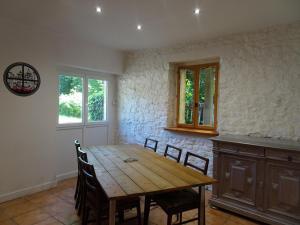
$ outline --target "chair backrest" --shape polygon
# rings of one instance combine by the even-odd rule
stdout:
[[[98,189],[99,189],[100,185],[97,179],[93,165],[88,163],[84,158],[84,153],[83,155],[79,157],[78,158],[79,167],[81,171],[81,174],[83,179],[85,191],[94,193],[95,195]],[[85,154],[86,156],[86,153]]]
[[[80,157],[86,162],[88,162],[87,153],[81,150],[81,148],[80,146],[77,150],[78,159]]]
[[[74,141],[75,148],[77,155],[77,157],[79,157],[78,152],[78,147],[79,149],[81,145],[80,144],[78,140],[76,138]]]
[[[181,157],[182,151],[182,149],[176,147],[168,144],[167,143],[166,148],[164,154],[165,157],[169,157],[177,161],[178,162],[179,162]],[[174,153],[173,155],[174,150],[176,153],[176,154]]]
[[[157,150],[158,141],[153,139],[147,138],[146,139],[144,145],[145,148],[148,148],[154,150],[155,153]]]
[[[206,158],[190,152],[187,152],[184,163],[185,166],[188,166],[201,171],[205,176],[207,173],[209,161],[210,160]],[[188,160],[192,157],[194,157],[197,162],[202,165],[201,167],[196,165],[196,162],[191,162]]]

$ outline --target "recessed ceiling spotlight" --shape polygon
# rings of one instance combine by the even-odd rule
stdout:
[[[101,7],[99,6],[96,7],[96,12],[99,13],[103,12],[102,11]]]
[[[199,8],[195,8],[194,10],[194,14],[197,15],[199,15],[200,11],[200,9]]]
[[[137,30],[142,30],[142,25],[140,24],[137,25]]]

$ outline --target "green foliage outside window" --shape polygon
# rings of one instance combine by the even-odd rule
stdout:
[[[60,94],[68,95],[75,92],[82,92],[82,78],[73,76],[60,76],[59,79],[59,94],[62,95]]]
[[[104,119],[104,82],[101,80],[89,79],[88,82],[88,120],[91,121],[100,121]]]
[[[82,96],[83,88],[83,78],[81,77],[61,75],[59,77],[59,113],[60,119],[62,123],[75,122],[81,122],[83,107],[82,109],[83,102]],[[105,82],[101,80],[93,79],[87,79],[88,85],[88,113],[88,122],[100,121],[105,119],[104,115],[105,99]]]
[[[185,85],[185,120],[186,124],[192,124],[193,118],[193,113],[194,95],[194,76],[192,72],[188,70],[186,74]]]

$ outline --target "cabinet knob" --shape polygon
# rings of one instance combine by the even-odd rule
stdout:
[[[241,165],[241,161],[237,160],[235,161],[235,165]]]
[[[253,179],[250,177],[247,178],[247,183],[250,184],[252,184]]]
[[[228,172],[225,173],[225,178],[229,178],[230,177],[230,173]]]
[[[278,186],[278,184],[274,183],[272,183],[272,188],[275,190],[277,190]]]

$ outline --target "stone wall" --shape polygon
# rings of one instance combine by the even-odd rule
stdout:
[[[145,50],[128,53],[125,74],[119,77],[118,84],[118,109],[119,127],[117,134],[121,143],[143,143],[146,136],[159,140],[159,150],[162,151],[167,143],[180,147],[186,150],[195,152],[212,159],[212,144],[206,137],[186,135],[165,131],[163,128],[173,123],[175,116],[175,74],[171,63],[198,60],[202,60],[219,57],[220,65],[219,96],[218,103],[218,130],[220,134],[236,134],[287,139],[300,140],[300,23],[276,27],[255,32],[228,36],[191,44],[184,44],[171,48]],[[210,160],[209,174],[211,174],[212,160]]]

